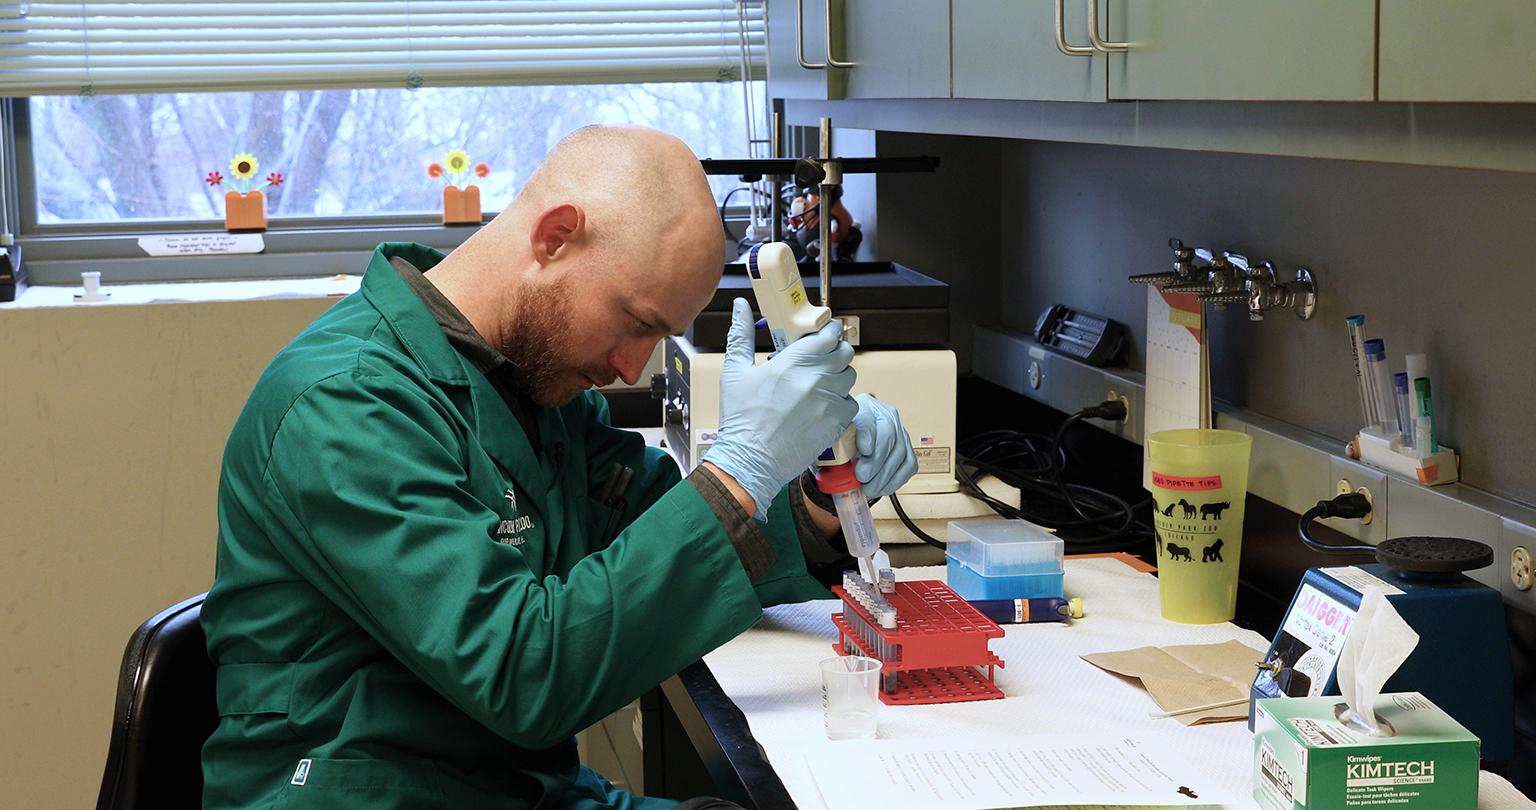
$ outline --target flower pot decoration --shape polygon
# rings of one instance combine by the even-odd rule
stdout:
[[[270,172],[264,180],[257,180],[259,164],[256,158],[248,153],[239,153],[231,161],[229,167],[232,176],[227,180],[218,170],[207,173],[206,182],[211,186],[223,186],[229,189],[225,194],[226,210],[226,229],[232,232],[247,231],[260,231],[266,229],[265,197],[262,190],[270,187],[275,188],[282,185],[284,178],[281,173]]]
[[[479,189],[472,180],[486,177],[490,170],[486,163],[474,164],[472,169],[468,154],[463,149],[454,149],[447,153],[442,163],[431,163],[428,168],[428,175],[443,184],[443,210],[442,221],[444,225],[463,224],[481,224],[482,214]]]

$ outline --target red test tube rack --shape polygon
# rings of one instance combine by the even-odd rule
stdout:
[[[895,583],[895,591],[880,594],[886,604],[869,598],[876,588],[857,574],[845,576],[845,586],[833,586],[832,590],[843,602],[843,611],[832,616],[840,636],[833,649],[843,655],[861,655],[882,661],[881,702],[890,705],[911,705],[995,699],[1005,697],[994,681],[995,668],[1004,666],[1003,660],[988,649],[989,639],[1002,637],[1005,631],[939,580]],[[882,624],[880,613],[888,614]]]

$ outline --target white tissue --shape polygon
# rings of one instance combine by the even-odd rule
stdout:
[[[1341,692],[1355,719],[1374,736],[1387,736],[1392,732],[1383,730],[1373,708],[1384,685],[1414,650],[1420,637],[1397,612],[1382,590],[1373,587],[1363,594],[1361,604],[1339,657],[1336,674]]]

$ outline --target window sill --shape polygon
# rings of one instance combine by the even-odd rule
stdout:
[[[101,291],[110,295],[106,300],[95,302],[76,301],[74,297],[82,291],[79,286],[27,286],[14,302],[0,303],[0,310],[175,303],[187,303],[305,298],[338,298],[359,290],[361,274],[343,274],[316,278],[259,279],[232,281],[210,281],[103,285]]]

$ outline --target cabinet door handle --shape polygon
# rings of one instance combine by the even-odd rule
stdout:
[[[840,61],[832,56],[832,36],[831,32],[832,24],[830,4],[832,0],[824,0],[825,26],[824,30],[825,38],[825,50],[827,62],[831,66],[839,68],[853,68],[858,64],[853,61]]]
[[[1055,34],[1056,46],[1061,53],[1068,56],[1093,56],[1098,52],[1091,46],[1075,46],[1067,43],[1065,33],[1064,10],[1065,0],[1055,0]],[[1090,6],[1097,0],[1089,0]]]
[[[1088,0],[1088,26],[1091,44],[1093,50],[1104,53],[1123,53],[1129,50],[1131,46],[1129,42],[1111,42],[1101,39],[1099,35],[1100,26],[1097,0]]]
[[[827,63],[811,63],[806,60],[804,51],[803,10],[803,0],[793,0],[796,12],[796,50],[798,63],[803,68],[809,70],[821,70],[827,67]]]

